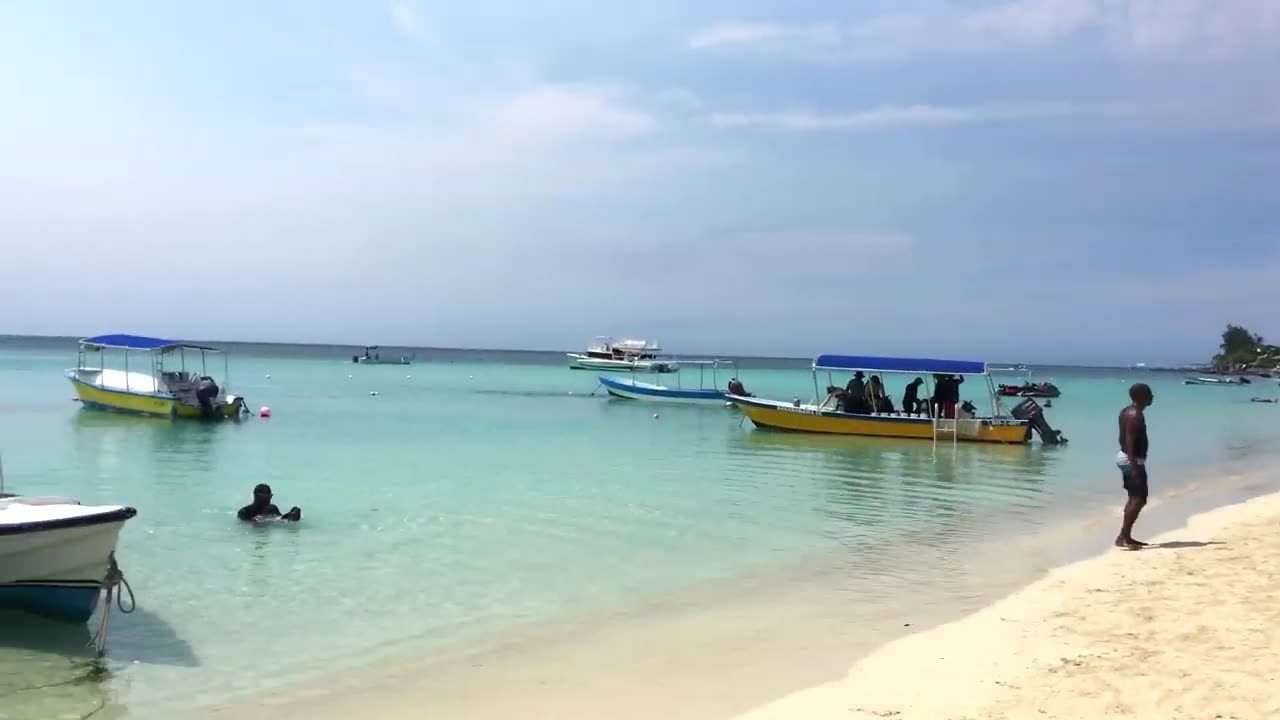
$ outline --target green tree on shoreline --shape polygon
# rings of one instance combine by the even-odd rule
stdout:
[[[1263,338],[1240,325],[1228,324],[1227,328],[1222,334],[1222,341],[1220,345],[1220,351],[1213,359],[1214,368],[1220,372],[1238,371],[1250,368],[1274,369],[1280,366],[1280,347],[1266,344]]]

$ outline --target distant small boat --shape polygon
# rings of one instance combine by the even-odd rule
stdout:
[[[353,355],[352,360],[353,363],[373,365],[407,365],[412,364],[417,354],[401,355],[389,355],[385,358],[381,356],[380,347],[376,346],[365,346],[363,355]]]
[[[238,418],[248,410],[243,397],[226,394],[230,365],[226,353],[217,348],[178,341],[130,335],[114,334],[81,339],[76,368],[67,370],[65,374],[72,383],[83,407],[176,418]],[[209,354],[221,354],[224,360],[221,388],[208,374],[207,362]],[[123,369],[106,368],[106,356],[110,350],[122,351]],[[147,354],[145,364],[137,363],[130,369],[130,352]],[[193,354],[188,370],[187,351]]]
[[[1184,378],[1184,384],[1193,385],[1242,385],[1251,384],[1251,381],[1243,377],[1223,377],[1200,376]]]
[[[640,372],[671,373],[679,371],[679,364],[672,360],[659,358],[658,354],[661,350],[658,344],[639,339],[624,339],[618,340],[605,336],[596,337],[584,353],[566,353],[570,369],[591,370],[609,372]]]
[[[720,389],[720,377],[737,379],[736,364],[729,360],[682,360],[681,365],[685,370],[698,369],[698,387],[683,387],[681,383],[683,372],[674,373],[671,381],[664,385],[637,380],[635,375],[644,371],[635,370],[631,378],[617,378],[600,376],[598,380],[611,397],[635,400],[702,404],[711,403],[724,405],[728,397],[727,391],[730,380],[726,380],[726,389]]]
[[[100,591],[113,563],[118,536],[125,522],[137,514],[133,508],[115,505],[85,506],[68,498],[14,496],[0,499],[0,608],[28,612],[67,622],[83,623],[89,619],[98,604]]]

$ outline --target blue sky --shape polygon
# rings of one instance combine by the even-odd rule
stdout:
[[[567,349],[603,333],[655,336],[671,351],[807,355],[824,351],[1111,363],[1202,359],[1228,320],[1280,337],[1280,221],[1276,201],[1280,172],[1280,2],[1273,0],[708,1],[604,4],[585,0],[151,3],[4,3],[0,13],[0,333],[70,334],[116,331],[233,339]]]

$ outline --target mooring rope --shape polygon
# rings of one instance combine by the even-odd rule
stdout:
[[[119,567],[113,551],[109,556],[109,568],[102,584],[102,588],[107,593],[99,623],[99,627],[90,643],[95,647],[99,658],[103,657],[105,653],[110,618],[113,602],[122,614],[131,614],[136,608],[136,598],[128,581]],[[126,609],[124,601],[125,591],[130,599]],[[117,589],[122,586],[123,590],[117,594]]]

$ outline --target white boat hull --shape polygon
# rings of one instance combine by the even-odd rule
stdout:
[[[31,612],[70,622],[84,622],[93,614],[123,524],[136,513],[132,508],[116,506],[80,506],[70,499],[18,498],[0,499],[0,608]]]
[[[1250,384],[1240,380],[1227,378],[1203,377],[1185,378],[1184,384],[1195,385],[1207,385],[1230,386]]]
[[[669,403],[696,404],[704,405],[711,404],[723,406],[727,404],[727,395],[719,390],[670,388],[664,386],[627,379],[617,379],[602,377],[598,379],[610,396],[634,400]]]
[[[652,360],[617,360],[601,358],[595,358],[577,353],[567,353],[569,368],[576,369],[609,372],[674,372],[678,370],[678,363],[672,361]]]

